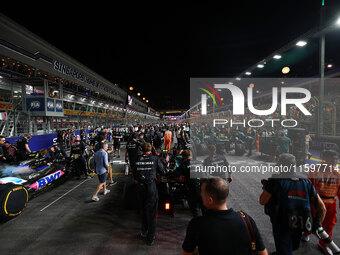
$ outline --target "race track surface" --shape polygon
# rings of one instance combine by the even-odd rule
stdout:
[[[123,175],[124,168],[123,161],[124,157],[115,160],[114,177],[118,182],[115,186],[110,187],[111,192],[107,196],[100,195],[100,202],[92,202],[91,198],[98,183],[97,177],[87,180],[69,180],[62,185],[40,195],[29,202],[27,208],[20,216],[13,220],[0,225],[0,255],[55,254],[136,254],[140,255],[147,254],[181,254],[181,246],[184,238],[187,225],[191,217],[189,210],[180,206],[176,208],[174,217],[159,212],[155,245],[151,247],[145,245],[143,241],[138,237],[140,225],[137,211],[124,208],[122,194],[124,183],[132,177]],[[261,174],[234,174],[233,181],[230,185],[230,193],[227,206],[237,210],[242,209],[254,218],[261,233],[268,251],[275,250],[269,217],[263,213],[263,208],[258,202],[262,190],[261,179],[269,177]],[[226,155],[230,163],[238,165],[251,164],[261,164],[264,159],[257,155],[251,157],[243,156]],[[295,254],[321,254],[317,247],[317,239],[313,236],[309,243],[301,243],[300,248]],[[340,227],[336,225],[333,235],[336,243],[340,245]],[[121,155],[125,155],[123,150]]]

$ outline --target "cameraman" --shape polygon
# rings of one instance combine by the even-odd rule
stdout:
[[[321,224],[325,216],[326,211],[325,206],[313,185],[308,179],[299,179],[293,170],[296,164],[295,155],[284,153],[279,156],[278,166],[285,167],[290,170],[287,172],[281,172],[265,182],[263,180],[264,190],[260,197],[260,204],[265,206],[265,213],[270,216],[276,249],[276,252],[271,254],[291,254],[298,249],[303,230],[311,233],[313,225]],[[316,217],[312,218],[311,205],[314,205],[316,209]]]
[[[199,255],[211,254],[215,255],[226,254],[238,255],[249,254],[267,255],[268,254],[259,231],[254,220],[248,215],[242,212],[242,214],[235,211],[227,205],[227,200],[229,192],[229,187],[226,181],[218,177],[211,177],[213,178],[202,179],[202,183],[201,190],[203,203],[207,210],[206,214],[202,216],[194,218],[190,221],[187,230],[185,239],[182,245],[182,255],[194,255],[198,249]]]

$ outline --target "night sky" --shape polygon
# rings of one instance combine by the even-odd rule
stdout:
[[[20,4],[20,11],[16,5],[2,8],[1,12],[109,80],[123,87],[134,86],[135,90],[150,100],[151,106],[161,109],[171,109],[188,108],[190,102],[189,93],[189,77],[233,77],[310,29],[318,25],[321,0],[305,0],[285,1],[273,0],[259,1],[237,1],[227,1],[228,5],[219,5],[193,4],[189,6],[176,5],[137,5],[133,3],[125,7],[110,5],[90,6],[85,10],[77,6],[57,6],[50,4],[36,6],[32,4],[25,6]],[[327,17],[333,17],[340,14],[339,0],[327,1]]]

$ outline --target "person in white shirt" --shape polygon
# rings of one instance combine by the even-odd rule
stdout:
[[[306,133],[305,146],[305,151],[309,159],[310,159],[312,155],[309,151],[309,147],[310,143],[312,140],[312,139],[308,132]]]

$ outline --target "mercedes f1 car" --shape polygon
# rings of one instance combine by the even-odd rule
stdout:
[[[43,191],[62,182],[64,182],[70,173],[67,161],[64,159],[60,159],[48,160],[45,158],[32,157],[16,166],[10,165],[0,165],[0,221],[7,221],[21,214],[30,199],[34,197]]]

